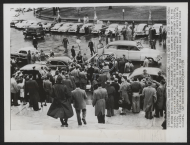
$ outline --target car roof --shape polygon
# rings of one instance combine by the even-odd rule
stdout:
[[[82,23],[74,23],[73,27],[75,25],[84,24]]]
[[[22,50],[27,50],[25,51],[32,50],[37,50],[35,48],[31,46],[32,47],[26,47],[19,49],[19,51]]]
[[[43,28],[41,26],[37,25],[32,25],[27,28],[34,28],[32,29],[37,28]]]
[[[142,67],[135,69],[131,75],[128,77],[131,78],[135,76],[137,76],[143,74],[143,70],[145,70],[146,69],[148,74],[153,75],[158,75],[158,72],[163,70],[159,69],[161,68],[151,67]]]
[[[46,67],[46,65],[38,64],[30,64],[26,65],[19,69],[22,71],[27,70],[33,70],[34,65],[35,66],[35,70],[40,70],[42,66],[45,67]]]
[[[122,40],[118,41],[111,42],[107,45],[120,45],[133,46],[137,46],[136,41],[125,41]]]
[[[71,59],[69,57],[63,56],[61,57],[59,57],[49,58],[48,61],[60,61],[69,62],[67,61],[71,62]]]

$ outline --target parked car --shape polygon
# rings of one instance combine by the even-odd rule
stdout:
[[[32,53],[35,53],[39,51],[35,49],[37,48],[31,47],[24,47],[26,48],[22,48],[15,52],[11,53],[11,59],[13,59],[14,58],[17,62],[22,61],[27,61],[27,56],[29,49],[32,55]]]
[[[29,26],[29,27],[24,30],[26,31],[23,31],[23,35],[24,35],[26,39],[27,37],[28,36],[32,36],[39,37],[43,39],[45,35],[45,31],[44,33],[43,27],[42,27],[38,25],[33,25]]]
[[[50,31],[52,27],[57,23],[53,22],[47,22],[46,24],[42,25],[42,26],[45,32],[46,31]]]
[[[135,77],[137,78],[141,78],[142,79],[143,70],[145,70],[146,69],[148,74],[151,76],[151,79],[155,80],[158,75],[158,72],[162,72],[163,71],[159,68],[153,67],[141,67],[136,69],[130,74],[124,74],[122,75],[127,76],[128,79],[131,80]],[[165,76],[162,77],[167,78]]]
[[[89,32],[90,34],[92,30],[94,25],[93,23],[87,23],[83,25],[80,29],[79,33],[85,33],[85,29],[83,28],[88,27],[89,28]]]
[[[19,19],[21,20],[17,19],[16,20],[12,20],[10,24],[11,27],[15,27],[16,24],[21,22],[26,20]]]
[[[101,32],[105,33],[105,30],[109,27],[104,24],[96,24],[93,28],[91,32],[91,33],[96,34],[97,34]]]
[[[21,21],[15,24],[15,28],[23,28],[24,25],[27,24],[27,20],[23,20],[25,21]]]
[[[110,30],[112,33],[116,33],[115,32],[116,27],[120,26],[117,24],[110,24],[106,30],[105,32],[106,36],[109,32]]]
[[[56,69],[57,67],[62,69],[66,69],[68,67],[68,63],[69,65],[72,61],[69,57],[63,56],[61,57],[56,57],[52,58],[52,57],[47,60],[46,66],[53,69]]]
[[[114,57],[119,58],[124,56],[122,55],[125,55],[127,59],[128,59],[132,61],[144,61],[145,57],[151,58],[155,61],[159,60],[158,59],[158,57],[162,56],[164,52],[161,52],[161,51],[148,48],[143,47],[141,43],[140,42],[132,41],[127,41],[119,40],[121,41],[117,41],[111,42],[103,48],[98,49],[98,53],[99,55],[106,54],[114,55]]]
[[[125,25],[120,25],[119,23],[118,28],[119,33],[122,32],[123,28],[124,30]]]
[[[22,74],[29,74],[27,75],[35,73],[33,72],[35,71],[37,75],[38,73],[42,74],[40,72],[42,66],[43,68],[43,69],[47,75],[49,69],[46,65],[40,64],[35,64],[37,63],[33,64],[28,64],[24,66],[21,68],[20,67],[20,72],[22,72]],[[33,67],[35,67],[35,69],[34,71]]]
[[[156,35],[160,35],[160,34],[159,30],[161,25],[163,28],[163,24],[155,24],[151,27],[154,27],[156,31]]]
[[[141,35],[146,35],[145,29],[147,24],[139,24],[135,29],[135,34],[136,36]]]
[[[74,23],[65,23],[64,25],[63,23],[63,27],[62,25],[58,30],[58,32],[68,32],[68,30],[72,27]]]
[[[77,31],[77,27],[78,25],[80,29],[83,25],[83,23],[75,23],[68,31],[68,32],[72,32],[76,33]]]
[[[64,25],[62,24],[65,24],[65,22],[59,22],[61,23],[57,23],[49,30],[52,31],[57,32],[60,27]]]

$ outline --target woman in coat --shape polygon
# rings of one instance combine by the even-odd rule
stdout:
[[[120,88],[120,96],[123,101],[122,108],[123,108],[122,111],[124,111],[120,114],[123,114],[121,115],[126,114],[126,109],[130,110],[131,108],[131,100],[130,102],[131,98],[130,100],[131,94],[131,90],[130,85],[127,81],[127,77],[125,76],[122,77],[122,82]]]
[[[60,75],[57,77],[57,81],[56,83],[53,87],[52,97],[54,98],[53,102],[50,107],[48,111],[47,115],[52,117],[56,119],[59,118],[60,118],[61,123],[62,123],[61,127],[68,127],[68,123],[67,122],[69,117],[70,119],[73,115],[73,110],[71,104],[71,96],[69,94],[67,86],[62,84],[62,77]]]

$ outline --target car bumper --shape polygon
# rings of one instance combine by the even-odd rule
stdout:
[[[58,32],[58,30],[50,30],[53,32]]]
[[[71,32],[72,33],[77,31],[75,30],[70,30],[67,32]]]

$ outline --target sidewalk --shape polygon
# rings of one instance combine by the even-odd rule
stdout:
[[[74,108],[73,109],[74,113],[73,117],[69,118],[68,122],[69,126],[67,129],[72,130],[89,130],[87,129],[95,130],[99,129],[114,130],[122,130],[139,129],[137,130],[146,129],[153,129],[160,130],[162,129],[161,125],[164,120],[164,118],[155,118],[151,120],[145,118],[144,115],[144,111],[141,111],[141,112],[137,114],[133,114],[132,112],[128,112],[125,116],[120,115],[120,110],[115,110],[115,116],[111,117],[105,117],[106,121],[106,124],[98,124],[98,122],[97,117],[93,114],[95,114],[95,108],[91,105],[87,105],[87,115],[86,117],[87,125],[78,126],[76,115]],[[24,106],[12,107],[11,108],[11,129],[14,130],[62,130],[66,128],[59,127],[61,126],[60,120],[47,116],[47,112],[49,108],[50,104],[49,102],[48,105],[43,107],[42,110],[38,111],[33,111],[33,109],[28,107],[28,104]]]

